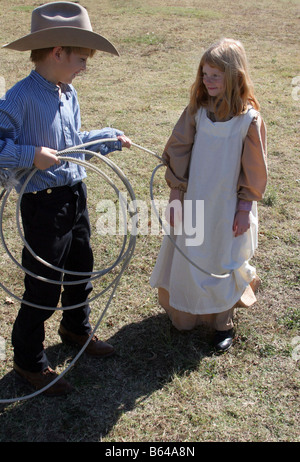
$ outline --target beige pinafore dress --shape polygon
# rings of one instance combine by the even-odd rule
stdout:
[[[252,107],[244,114],[224,122],[211,122],[205,109],[201,107],[196,115],[196,133],[191,158],[188,187],[183,199],[185,204],[197,201],[203,205],[201,223],[194,216],[194,227],[202,228],[203,239],[200,244],[194,246],[190,228],[183,225],[180,233],[170,235],[182,252],[199,267],[205,270],[205,273],[189,262],[176,248],[168,236],[164,236],[162,244],[150,281],[150,285],[159,289],[163,295],[160,301],[168,313],[176,311],[176,315],[188,315],[188,329],[207,319],[212,319],[216,316],[226,312],[235,306],[256,278],[255,268],[249,263],[257,246],[257,203],[253,202],[250,217],[250,229],[241,236],[234,237],[232,229],[237,203],[237,184],[240,172],[243,143],[253,118],[257,113]],[[186,219],[183,207],[183,224]],[[211,275],[225,276],[227,277],[216,277]]]

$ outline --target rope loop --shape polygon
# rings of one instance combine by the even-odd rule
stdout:
[[[32,255],[37,260],[48,267],[62,273],[86,277],[77,281],[59,281],[44,278],[27,270],[13,257],[6,244],[3,232],[3,220],[4,210],[10,193],[12,189],[12,181],[21,179],[28,171],[23,169],[16,170],[14,179],[2,172],[6,182],[2,181],[3,190],[0,195],[1,206],[0,211],[0,235],[3,248],[14,263],[27,274],[33,277],[53,284],[68,285],[77,284],[97,279],[109,273],[121,263],[121,269],[117,275],[110,284],[99,293],[85,302],[78,304],[61,308],[44,306],[28,302],[26,304],[35,308],[49,310],[68,310],[80,307],[87,302],[91,303],[112,288],[112,291],[102,313],[99,317],[89,338],[66,368],[50,383],[43,388],[25,396],[8,399],[0,399],[1,404],[11,403],[32,398],[44,392],[66,374],[83,353],[97,330],[107,310],[116,291],[122,276],[132,259],[136,243],[136,233],[130,233],[129,240],[125,231],[121,249],[115,261],[107,268],[98,271],[86,272],[75,272],[54,266],[37,255],[24,238],[20,221],[20,204],[27,185],[38,169],[30,170],[23,184],[18,197],[16,208],[16,220],[18,233],[24,245]],[[120,201],[125,225],[126,212],[135,223],[138,218],[137,208],[130,210],[129,204],[115,184],[106,173],[90,162],[84,161],[72,156],[83,152],[99,159],[107,165],[118,177],[122,182],[130,196],[131,204],[137,204],[134,191],[124,172],[109,158],[94,152],[86,150],[87,146],[109,141],[116,141],[116,138],[105,138],[66,149],[57,153],[58,159],[75,163],[94,172],[106,181],[112,188]],[[230,273],[222,275],[212,274],[201,268],[194,262],[179,248],[174,239],[170,236],[163,223],[155,206],[153,190],[154,179],[158,170],[165,165],[163,159],[152,151],[132,142],[132,146],[151,154],[162,162],[155,167],[152,173],[150,183],[150,196],[152,205],[157,218],[165,233],[179,252],[194,266],[200,271],[210,276],[217,278],[229,277]],[[0,287],[12,297],[21,302],[23,301],[11,291],[0,281]],[[11,180],[9,185],[7,178]]]

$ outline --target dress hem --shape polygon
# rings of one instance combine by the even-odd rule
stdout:
[[[168,292],[169,296],[169,302],[170,306],[176,310],[190,315],[197,316],[215,314],[219,314],[227,311],[232,308],[245,307],[249,307],[253,305],[257,300],[254,292],[257,290],[260,284],[260,279],[256,274],[250,283],[246,283],[240,294],[236,297],[234,297],[233,301],[224,308],[220,310],[212,311],[207,311],[199,313],[194,313],[185,309],[178,305],[172,303],[170,295],[169,288],[163,285],[150,284],[152,288],[163,289]]]

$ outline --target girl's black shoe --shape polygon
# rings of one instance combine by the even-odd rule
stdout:
[[[221,353],[226,351],[231,347],[233,343],[234,329],[229,329],[231,330],[221,331],[216,331],[214,341],[214,347],[217,352]]]

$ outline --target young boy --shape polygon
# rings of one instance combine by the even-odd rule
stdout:
[[[87,11],[78,4],[66,2],[56,2],[42,5],[32,12],[31,33],[4,47],[20,51],[31,50],[31,59],[36,66],[30,75],[11,88],[0,102],[0,168],[39,168],[28,184],[21,200],[21,211],[25,239],[36,254],[54,266],[75,272],[90,273],[93,269],[93,254],[90,245],[90,227],[86,201],[86,187],[82,181],[86,175],[84,168],[74,163],[60,162],[56,155],[57,151],[93,140],[109,137],[119,140],[87,148],[105,154],[131,145],[130,139],[118,130],[109,128],[80,133],[80,113],[76,90],[71,84],[78,73],[85,70],[87,59],[99,50],[118,55],[114,46],[103,37],[93,32]],[[88,339],[90,332],[88,295],[92,289],[91,281],[73,285],[65,285],[61,294],[61,284],[49,283],[26,274],[23,301],[13,328],[12,339],[14,350],[14,370],[36,389],[42,389],[56,378],[57,374],[50,368],[43,346],[44,336],[44,322],[53,314],[53,310],[38,308],[34,305],[55,308],[61,295],[62,306],[80,306],[70,310],[63,310],[59,333],[63,342],[83,346]],[[61,281],[61,273],[38,262],[24,246],[21,264],[32,273],[51,280]],[[85,351],[97,357],[111,356],[114,352],[113,346],[99,340],[94,336]],[[46,390],[45,394],[55,396],[68,393],[72,388],[62,377]],[[65,275],[64,281],[79,280],[84,277]],[[78,154],[78,158],[84,159],[84,155]],[[16,189],[21,188],[22,180]]]

